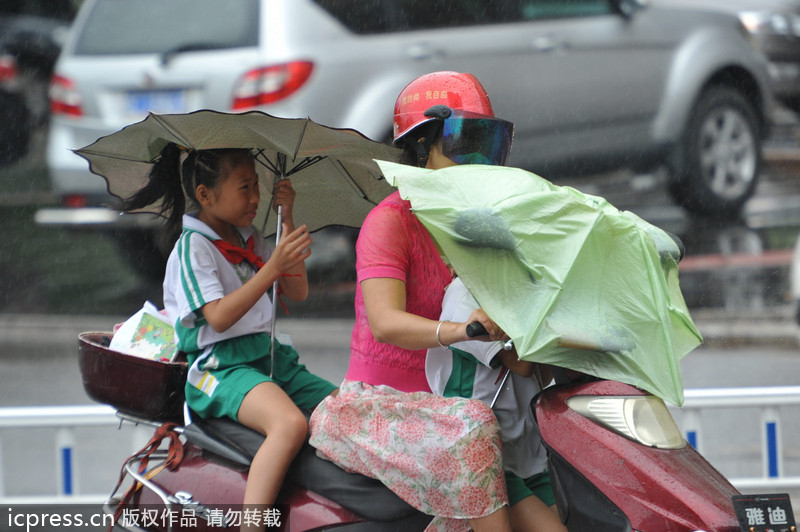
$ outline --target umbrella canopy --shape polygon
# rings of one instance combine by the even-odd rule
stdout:
[[[683,404],[683,386],[678,361],[702,341],[691,319],[678,285],[678,246],[666,233],[629,212],[621,212],[599,197],[587,195],[568,187],[559,187],[531,173],[519,169],[478,165],[461,165],[434,171],[378,162],[384,174],[411,203],[413,211],[429,231],[443,255],[489,315],[512,338],[521,359],[559,366],[635,385],[677,405]]]
[[[295,220],[307,225],[311,231],[330,225],[360,226],[369,210],[393,190],[383,178],[373,159],[396,160],[400,150],[371,140],[354,130],[332,128],[318,124],[309,119],[290,119],[276,117],[257,111],[238,114],[204,110],[185,114],[162,115],[152,114],[142,121],[132,124],[75,152],[89,160],[91,171],[106,179],[110,193],[121,198],[130,197],[147,183],[151,167],[169,143],[193,150],[232,148],[252,149],[259,166],[262,205],[271,203],[274,180],[278,178],[290,178],[297,194],[294,208]],[[271,208],[261,207],[256,222],[266,236],[276,233],[277,216]],[[142,209],[149,212],[160,213],[160,203]]]

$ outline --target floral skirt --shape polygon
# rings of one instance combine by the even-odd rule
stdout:
[[[314,411],[310,420],[310,442],[317,450],[319,456],[335,463],[344,469],[378,479],[410,505],[427,514],[439,517],[431,524],[434,529],[458,530],[466,528],[466,522],[457,523],[450,521],[488,516],[508,503],[502,460],[500,431],[492,410],[482,401],[455,397],[447,398],[424,392],[404,393],[387,386],[373,386],[360,382],[344,380],[336,397],[327,397]]]

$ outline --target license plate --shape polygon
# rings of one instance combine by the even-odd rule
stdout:
[[[782,494],[736,495],[732,497],[734,507],[740,526],[740,530],[744,532],[794,532],[796,527],[789,495],[783,492]]]
[[[186,98],[183,90],[175,89],[170,90],[146,90],[128,91],[126,99],[126,109],[129,114],[140,115],[148,112],[161,113],[180,113],[185,111],[186,107]]]

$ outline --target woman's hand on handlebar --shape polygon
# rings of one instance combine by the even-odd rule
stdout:
[[[473,311],[468,319],[467,324],[477,322],[481,324],[487,333],[473,338],[484,341],[505,341],[510,337],[492,320],[488,316],[483,309],[480,308]]]

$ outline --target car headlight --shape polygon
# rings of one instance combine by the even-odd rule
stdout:
[[[569,408],[589,419],[619,434],[646,446],[668,449],[677,449],[685,446],[686,442],[663,401],[655,396],[573,396],[566,400]]]
[[[795,14],[779,13],[767,11],[744,11],[739,14],[740,21],[750,33],[769,33],[777,35],[794,36],[800,37],[800,16]]]

